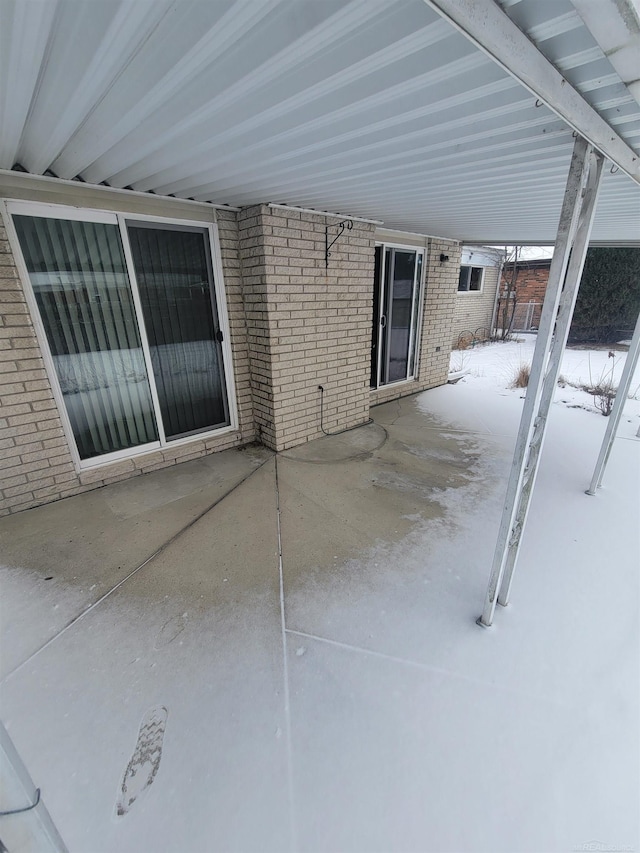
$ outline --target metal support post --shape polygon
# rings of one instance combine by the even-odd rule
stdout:
[[[36,850],[45,853],[67,853],[67,849],[56,829],[40,795],[40,790],[35,787],[30,776],[4,726],[0,722],[0,786],[2,790],[2,801],[0,808],[0,850]]]
[[[605,434],[587,494],[593,496],[601,485],[603,476],[620,422],[623,410],[630,388],[634,372],[638,363],[640,352],[640,314],[637,321],[611,412],[608,421]]]
[[[590,173],[582,201],[581,212],[563,287],[560,298],[554,333],[551,343],[547,372],[544,377],[538,417],[542,420],[542,427],[532,440],[523,487],[515,522],[517,541],[509,546],[503,577],[499,590],[498,603],[504,606],[508,605],[514,569],[519,549],[519,540],[525,525],[538,468],[538,460],[544,441],[548,416],[555,392],[561,364],[570,328],[587,251],[603,165],[603,158],[593,154],[595,161],[593,169]]]
[[[514,569],[536,475],[550,407],[570,324],[589,238],[602,171],[603,159],[583,138],[577,137],[568,176],[551,267],[516,445],[483,612],[477,623],[487,628],[492,624],[496,603],[507,604]]]

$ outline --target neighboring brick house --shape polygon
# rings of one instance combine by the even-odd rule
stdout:
[[[454,347],[462,343],[467,346],[469,341],[487,339],[492,333],[497,293],[498,281],[504,255],[501,250],[490,247],[475,247],[463,246],[454,318],[452,341]]]
[[[520,260],[516,263],[515,298],[516,306],[513,314],[512,328],[518,330],[538,329],[540,317],[548,280],[551,263],[551,258]],[[504,263],[501,281],[501,286],[497,317],[497,324],[503,315],[504,301],[507,297],[514,270],[514,262]],[[509,316],[513,313],[510,309]]]
[[[241,210],[18,174],[0,177],[0,288],[3,308],[0,341],[1,514],[14,512],[189,459],[257,440],[276,451],[367,422],[371,405],[446,383],[460,265],[460,246],[454,241],[386,231],[367,221],[351,219],[343,231],[339,217],[280,206],[258,205]],[[326,261],[326,244],[338,236]]]

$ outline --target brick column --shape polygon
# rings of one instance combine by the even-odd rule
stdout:
[[[370,348],[373,298],[374,226],[357,222],[332,246],[328,269],[325,264],[325,229],[328,224],[332,240],[336,233],[337,218],[261,206],[243,210],[239,217],[241,254],[249,337],[255,421],[265,444],[279,451],[322,435],[319,384],[324,388],[323,426],[328,433],[366,422],[369,411]]]
[[[461,256],[461,245],[447,240],[433,238],[429,240],[426,274],[426,286],[419,360],[419,381],[422,387],[429,388],[444,384],[447,380],[450,360],[452,331],[455,315]],[[441,253],[449,257],[447,261],[440,262]]]

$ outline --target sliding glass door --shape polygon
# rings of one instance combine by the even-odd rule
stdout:
[[[117,224],[64,220],[40,217],[14,216],[15,225],[80,458],[84,460],[158,441],[158,430],[125,260]]]
[[[230,425],[230,416],[223,352],[223,335],[216,296],[209,229],[205,226],[126,220],[113,214],[94,212],[47,215],[25,215],[22,204],[14,203],[13,220],[80,462],[108,461]]]
[[[417,333],[421,286],[423,254],[421,250],[388,246],[377,246],[375,264],[374,319],[372,337],[372,357],[371,386],[376,387],[413,378],[416,366]]]
[[[167,439],[173,439],[212,429],[228,423],[228,410],[224,379],[221,343],[223,338],[218,322],[215,294],[211,286],[212,277],[210,256],[205,231],[191,228],[163,227],[140,222],[128,222],[127,227],[164,429]]]

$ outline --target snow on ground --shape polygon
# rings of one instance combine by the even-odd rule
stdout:
[[[462,382],[476,390],[498,391],[520,396],[524,395],[524,389],[511,389],[510,385],[521,365],[531,366],[536,339],[534,334],[520,334],[514,341],[478,346],[472,349],[455,351],[451,354],[450,368],[452,372],[465,374]],[[610,383],[617,387],[626,359],[626,351],[624,347],[617,346],[611,349],[605,347],[597,349],[567,348],[563,356],[558,386],[554,402],[558,405],[580,408],[600,414],[595,397],[582,389]],[[632,430],[624,429],[624,423],[636,423],[636,430],[640,423],[640,365],[632,381],[619,434],[624,435]]]
[[[3,719],[72,853],[216,853],[220,851],[314,851],[318,853],[545,853],[553,851],[637,850],[640,843],[638,586],[640,495],[639,401],[629,400],[599,496],[585,496],[606,423],[583,391],[558,389],[508,608],[498,608],[491,630],[474,624],[482,607],[524,391],[507,389],[512,368],[531,357],[533,340],[485,346],[462,353],[468,373],[461,381],[374,408],[375,429],[389,435],[380,448],[325,463],[284,454],[268,461],[154,559],[7,677],[2,685]],[[578,384],[609,366],[608,353],[576,350],[567,352],[562,374]],[[64,502],[24,515],[24,523],[50,518],[52,553],[64,521]],[[52,584],[39,584],[13,567],[16,595],[45,597]],[[159,508],[143,513],[137,484],[126,485],[133,520],[147,525]],[[108,505],[125,489],[122,485],[80,499]],[[149,773],[137,775],[145,755]]]

